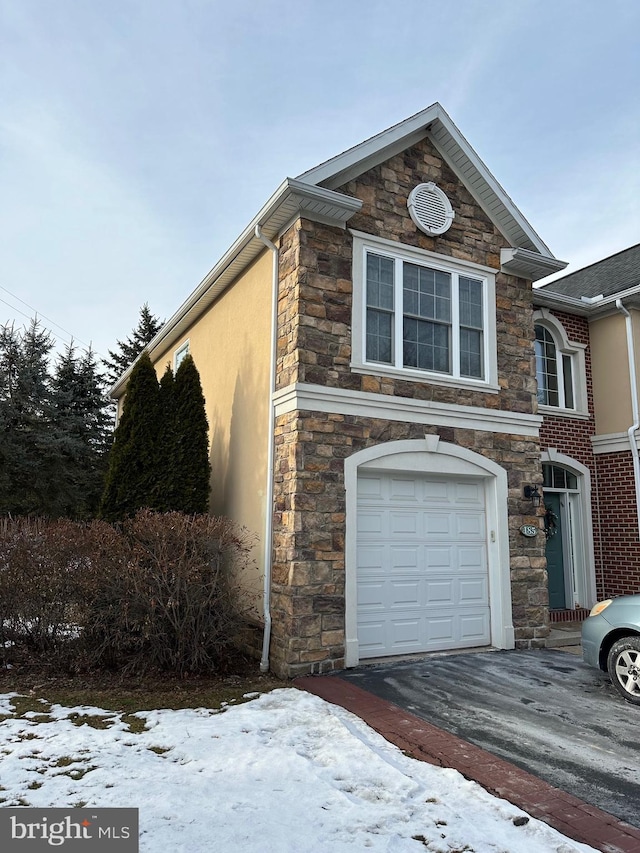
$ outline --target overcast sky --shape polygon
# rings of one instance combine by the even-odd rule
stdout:
[[[286,176],[293,177],[438,100],[554,254],[576,269],[640,241],[640,1],[631,0],[245,0],[0,0],[0,322],[24,323],[37,312],[62,341],[73,337],[104,355],[132,331],[144,301],[163,320],[172,315]]]

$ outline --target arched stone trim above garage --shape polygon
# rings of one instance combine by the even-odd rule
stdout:
[[[394,473],[430,482],[430,478],[441,483],[467,482],[480,486],[484,510],[489,612],[489,643],[496,648],[514,648],[509,561],[509,535],[507,506],[508,488],[506,471],[492,460],[465,448],[440,440],[437,435],[427,435],[424,439],[395,441],[364,449],[345,460],[346,518],[345,564],[346,569],[345,590],[346,665],[350,667],[357,665],[361,658],[358,631],[358,532],[357,528],[358,508],[358,481],[378,472],[382,477]]]

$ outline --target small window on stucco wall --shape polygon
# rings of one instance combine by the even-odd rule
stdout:
[[[176,371],[185,357],[189,354],[190,350],[189,341],[187,341],[177,349],[174,354],[174,372]]]

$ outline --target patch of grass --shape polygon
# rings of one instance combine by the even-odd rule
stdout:
[[[37,721],[48,722],[52,720],[45,716],[53,703],[68,707],[89,706],[130,715],[138,711],[161,709],[222,708],[226,705],[246,702],[255,696],[288,684],[271,675],[259,673],[257,661],[242,658],[237,661],[233,672],[221,675],[179,677],[167,674],[131,677],[107,672],[85,673],[77,675],[54,675],[41,668],[25,666],[6,672],[0,670],[0,693],[16,692],[22,695],[10,699],[16,709],[16,715],[21,716],[28,711],[37,711],[43,718]],[[42,696],[47,700],[43,705]]]
[[[79,781],[88,773],[96,769],[96,766],[90,766],[86,768],[73,770],[66,773],[59,775],[65,775],[75,781]]]
[[[27,787],[28,789],[32,790],[36,790],[42,787],[43,783],[35,781],[30,783]]]
[[[162,755],[168,753],[170,750],[170,748],[165,748],[157,746],[150,746],[152,747],[148,747],[148,750],[153,752],[158,755]]]
[[[47,703],[43,703],[39,697],[34,695],[19,695],[13,697],[9,700],[15,711],[15,716],[22,717],[29,712],[34,712],[35,716],[28,718],[35,722],[51,722],[50,715],[51,705]],[[46,705],[47,710],[43,712],[43,704]]]
[[[148,727],[144,719],[133,714],[123,714],[121,718],[122,722],[128,727],[128,731],[133,734],[138,734],[148,730]]]
[[[68,715],[68,719],[75,725],[78,726],[87,725],[95,729],[109,729],[114,723],[114,718],[97,715],[81,714],[74,712]]]
[[[76,762],[78,760],[68,756],[59,757],[53,766],[56,767],[67,767]]]

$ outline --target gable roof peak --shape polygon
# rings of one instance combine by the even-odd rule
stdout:
[[[297,181],[334,190],[427,137],[445,162],[482,208],[513,248],[531,251],[555,262],[555,271],[562,269],[567,265],[557,260],[462,134],[441,104],[437,102],[298,176]]]

